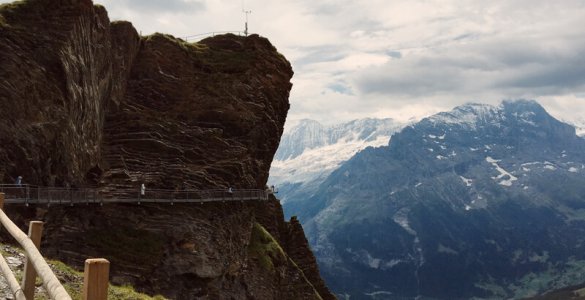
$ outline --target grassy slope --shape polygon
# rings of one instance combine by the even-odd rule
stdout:
[[[67,291],[74,300],[82,299],[83,277],[83,273],[79,272],[59,261],[49,260],[47,262]],[[152,297],[137,292],[130,286],[116,286],[110,285],[108,299],[113,300],[164,300],[165,298],[159,295]],[[18,257],[22,253],[22,250],[16,247],[0,244],[0,252],[5,257]],[[50,299],[44,290],[38,288],[34,299]],[[16,278],[20,281],[22,277],[23,267],[21,266],[14,270]],[[41,286],[42,282],[37,277],[37,287]]]

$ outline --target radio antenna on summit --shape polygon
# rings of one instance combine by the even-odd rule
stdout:
[[[252,11],[250,10],[246,10],[244,5],[244,1],[242,0],[242,13],[246,14],[245,15],[245,28],[244,32],[245,36],[248,36],[248,15],[252,13]]]

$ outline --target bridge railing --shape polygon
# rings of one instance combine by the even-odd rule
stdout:
[[[19,203],[27,205],[32,204],[70,204],[68,205],[99,203],[139,203],[143,202],[166,203],[206,202],[229,201],[267,200],[270,192],[265,190],[255,189],[234,189],[230,190],[222,189],[201,190],[189,189],[152,189],[148,188],[143,191],[138,187],[134,189],[117,189],[113,191],[100,190],[99,188],[75,188],[43,187],[32,185],[28,185],[0,184],[0,191],[6,194],[6,203]]]
[[[66,300],[71,300],[71,298],[50,268],[38,250],[32,239],[23,232],[7,217],[3,210],[4,198],[4,194],[0,192],[0,222],[3,226],[22,247],[26,254],[27,260],[25,264],[25,274],[23,278],[23,283],[22,288],[19,284],[3,257],[0,260],[0,264],[2,267],[2,272],[7,280],[15,298],[21,300],[32,299],[34,294],[34,280],[37,274],[42,279],[43,284],[51,299]],[[30,274],[31,270],[33,271],[32,280],[27,281],[27,277],[31,277]],[[32,289],[33,296],[26,292]],[[40,236],[38,236],[38,241],[36,244],[40,244]],[[28,266],[32,265],[34,270]],[[37,222],[40,223],[42,229],[42,222]]]
[[[34,299],[37,276],[41,278],[42,283],[50,298],[56,300],[70,300],[72,299],[49,266],[44,258],[39,251],[43,226],[43,222],[39,221],[31,221],[28,235],[23,232],[5,213],[3,209],[5,201],[5,194],[0,191],[0,223],[20,245],[24,250],[26,259],[22,279],[22,284],[19,284],[13,272],[10,268],[5,258],[0,253],[0,271],[6,280],[11,291],[14,299],[21,300]],[[109,275],[109,261],[101,258],[97,259],[87,259],[85,263],[84,280],[82,295],[82,300],[106,300],[108,295]]]

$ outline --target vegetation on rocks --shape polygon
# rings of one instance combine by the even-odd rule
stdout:
[[[49,260],[48,263],[51,268],[70,296],[75,300],[82,299],[83,280],[83,273],[76,270],[67,265],[62,262],[55,260]],[[163,296],[157,295],[153,297],[135,291],[133,287],[129,286],[120,286],[110,285],[108,292],[108,299],[113,300],[165,300]],[[15,274],[15,276],[19,282],[22,278],[24,265],[24,252],[19,248],[8,245],[4,245],[0,244],[0,253],[9,260],[9,264]],[[36,283],[35,299],[45,300],[50,298],[42,286],[42,281],[38,277]],[[0,297],[11,294],[7,286],[1,283],[4,277],[0,276]]]
[[[258,259],[261,266],[267,270],[273,271],[275,266],[275,262],[286,260],[286,256],[283,250],[278,243],[263,226],[258,223],[254,223],[251,238],[250,244],[248,249],[250,256]]]

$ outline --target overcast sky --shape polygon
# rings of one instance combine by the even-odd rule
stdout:
[[[137,0],[95,0],[106,7],[112,20],[129,20],[144,35],[159,31],[181,37],[215,31],[244,30],[243,6],[252,12],[249,18],[249,31],[267,37],[291,62],[295,72],[290,101],[289,120],[311,118],[328,124],[363,117],[391,117],[403,120],[427,115],[468,102],[498,103],[503,99],[536,99],[557,117],[568,119],[585,119],[585,1],[578,0],[311,0]]]

